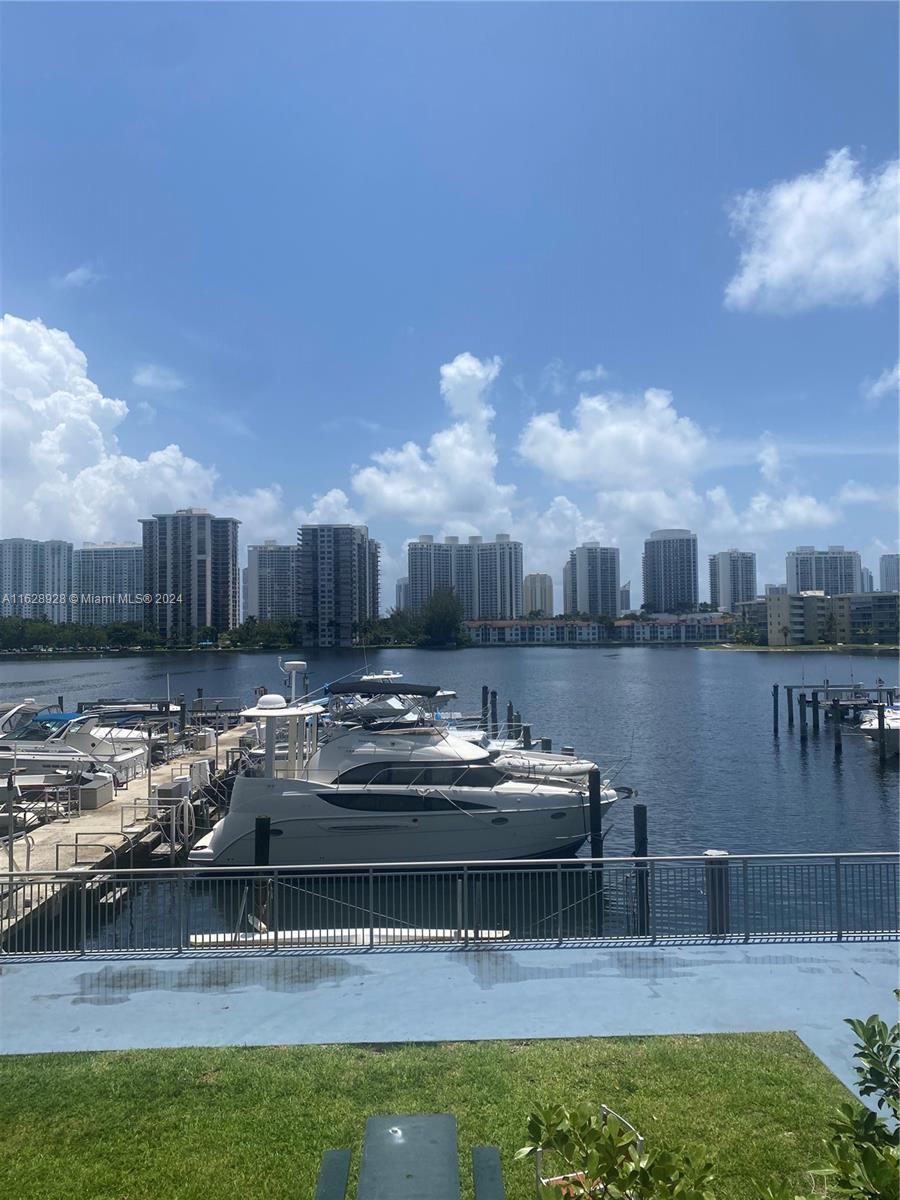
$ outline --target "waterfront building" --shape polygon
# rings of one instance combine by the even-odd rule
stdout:
[[[779,646],[817,643],[826,635],[831,611],[830,601],[822,590],[790,594],[774,594],[767,597],[767,641],[770,646]]]
[[[900,592],[900,554],[894,553],[889,553],[880,556],[879,565],[879,591],[884,592]]]
[[[640,621],[621,619],[612,624],[598,620],[519,619],[515,620],[469,621],[465,623],[471,641],[477,645],[596,645],[616,641],[634,644],[682,644],[726,642],[733,637],[734,621],[730,615],[717,613],[698,613],[679,616],[668,616]]]
[[[652,532],[645,541],[642,564],[643,572],[643,605],[649,612],[668,613],[696,610],[699,601],[697,537],[691,531],[683,529],[665,529]]]
[[[553,584],[551,575],[544,573],[530,573],[523,578],[523,597],[522,608],[525,615],[534,615],[551,618],[554,614]]]
[[[562,574],[563,604],[563,611],[564,615],[572,615],[576,613],[575,598],[574,573],[573,565],[570,560],[564,564]]]
[[[399,612],[407,612],[409,605],[409,582],[408,577],[401,577],[396,581],[395,596],[395,610]]]
[[[867,644],[875,643],[896,645],[900,638],[900,595],[896,592],[883,592],[879,591],[835,596],[831,600],[836,640],[846,643]]]
[[[770,583],[765,585],[764,590],[764,596],[783,594],[786,595],[788,592],[787,584],[774,584]]]
[[[220,634],[237,626],[239,613],[238,519],[214,516],[205,508],[187,508],[168,514],[157,514],[141,520],[143,535],[144,587],[152,602],[144,606],[144,627],[156,629],[165,640],[180,643],[196,641],[201,630],[210,626]]]
[[[436,543],[432,535],[424,534],[408,545],[408,603],[410,612],[420,612],[434,591],[441,589],[453,590],[462,604],[464,619],[497,619],[518,617],[522,612],[522,544],[501,533],[496,535],[493,542],[484,542],[480,536],[472,535],[465,543],[455,536],[448,536]]]
[[[615,547],[605,547],[596,542],[589,542],[570,551],[571,585],[574,590],[572,611],[592,616],[605,616],[615,619],[621,615],[619,549]]]
[[[872,571],[868,568],[862,565],[861,570],[861,591],[870,593],[874,591],[874,579]]]
[[[619,604],[620,612],[624,613],[631,611],[631,581],[629,580],[620,586],[619,593]]]
[[[263,543],[249,546],[247,559],[244,618],[252,616],[261,621],[295,619],[299,614],[298,575],[299,549],[296,544],[279,544],[272,538]]]
[[[380,544],[370,537],[366,526],[344,524],[310,525],[301,526],[298,532],[299,545],[298,578],[299,613],[303,623],[303,642],[305,646],[328,647],[350,647],[357,644],[361,624],[378,617],[380,606]]]
[[[709,556],[710,603],[713,608],[728,612],[735,612],[738,604],[756,598],[756,557],[755,553],[730,549]]]
[[[73,582],[72,593],[79,599],[72,606],[71,619],[78,624],[101,626],[119,623],[143,625],[145,607],[142,599],[144,591],[143,546],[133,542],[96,544],[86,541],[82,548],[73,551]]]
[[[842,546],[832,546],[824,550],[817,550],[811,546],[801,546],[786,554],[786,581],[788,594],[797,595],[809,591],[822,591],[827,595],[835,595],[861,591],[861,564],[859,552],[852,550],[847,550]]]
[[[54,623],[64,623],[72,619],[69,597],[72,591],[72,543],[54,539],[45,541],[22,538],[0,539],[0,615],[48,620]]]
[[[768,596],[764,597],[758,597],[738,603],[735,610],[738,621],[745,628],[755,633],[758,643],[762,645],[768,644]],[[781,594],[775,592],[771,594]]]

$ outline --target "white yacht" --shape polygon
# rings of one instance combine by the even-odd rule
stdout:
[[[885,705],[884,712],[885,746],[888,754],[895,755],[900,751],[900,705]],[[877,709],[867,709],[861,713],[859,728],[862,733],[871,738],[877,740],[879,735],[879,730]]]
[[[498,768],[489,749],[453,735],[432,721],[411,722],[406,708],[397,718],[356,705],[340,720],[332,719],[321,704],[288,704],[281,695],[265,695],[241,716],[265,724],[264,749],[249,754],[250,769],[235,779],[229,811],[192,850],[188,862],[200,866],[236,866],[253,864],[255,818],[267,815],[271,821],[270,863],[277,866],[395,862],[421,863],[565,856],[577,850],[589,836],[588,789],[569,780],[523,779]],[[440,689],[403,684],[406,695],[432,699]],[[617,800],[617,790],[603,786],[600,802],[605,809]],[[288,736],[279,742],[279,726]]]
[[[118,729],[102,726],[98,715],[66,713],[39,708],[27,701],[5,712],[0,720],[0,775],[16,768],[34,774],[61,770],[89,772],[110,771],[118,782],[126,782],[145,771],[148,754],[148,741],[120,736]]]

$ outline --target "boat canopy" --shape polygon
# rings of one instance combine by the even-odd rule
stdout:
[[[361,680],[354,683],[344,683],[328,685],[327,690],[331,695],[354,695],[369,696],[392,695],[434,697],[439,693],[440,689],[437,685],[427,685],[397,682],[393,680]]]

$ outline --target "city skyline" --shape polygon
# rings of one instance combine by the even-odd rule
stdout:
[[[760,582],[781,580],[785,553],[798,544],[855,546],[875,577],[879,556],[896,552],[897,338],[896,265],[897,13],[890,5],[768,6],[588,6],[413,10],[371,5],[347,31],[329,6],[268,6],[254,13],[189,6],[10,6],[2,49],[5,171],[2,536],[129,541],[146,513],[201,506],[240,519],[241,553],[270,537],[289,542],[304,522],[367,524],[382,543],[383,597],[406,572],[407,546],[426,525],[439,537],[506,532],[529,548],[525,570],[550,574],[558,596],[568,551],[591,541],[620,548],[621,577],[640,587],[643,540],[653,528],[686,527],[697,533],[701,557],[734,546],[756,554]],[[200,165],[233,163],[229,189]],[[60,190],[53,164],[65,161],[69,186]]]

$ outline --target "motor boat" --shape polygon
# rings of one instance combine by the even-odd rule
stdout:
[[[121,737],[115,727],[104,727],[96,714],[64,713],[47,709],[38,709],[26,702],[5,714],[0,722],[0,775],[15,769],[22,769],[31,774],[61,770],[89,772],[109,771],[118,783],[126,782],[145,771],[147,762],[149,741]]]
[[[900,705],[884,705],[884,724],[886,752],[890,755],[896,755],[900,750]],[[863,734],[873,739],[877,740],[879,736],[878,714],[876,709],[868,709],[862,712],[859,728]]]
[[[265,695],[241,717],[265,725],[261,748],[247,752],[245,771],[235,778],[229,811],[193,849],[187,861],[195,866],[244,866],[253,864],[256,818],[270,818],[270,864],[275,866],[497,860],[573,854],[587,840],[590,826],[588,789],[568,779],[521,778],[497,766],[489,749],[457,737],[434,721],[409,722],[406,710],[399,720],[365,711],[367,705],[352,705],[339,720],[321,704],[289,704],[281,695]],[[431,700],[440,689],[404,683],[408,694]],[[616,789],[603,785],[599,796],[602,810],[619,798]]]

